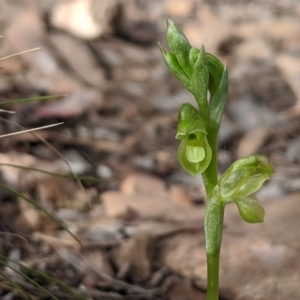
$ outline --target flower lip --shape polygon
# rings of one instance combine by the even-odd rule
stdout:
[[[181,106],[178,118],[178,124],[176,136],[176,139],[180,139],[181,141],[178,151],[178,158],[180,163],[185,170],[189,172],[192,176],[198,175],[204,172],[208,166],[211,160],[212,155],[212,151],[207,139],[206,125],[202,115],[198,110],[189,103],[185,103]]]

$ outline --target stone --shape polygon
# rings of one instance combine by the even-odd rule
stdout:
[[[121,192],[127,195],[144,194],[155,197],[156,196],[164,197],[167,196],[167,191],[166,187],[165,182],[157,177],[152,176],[144,174],[140,173],[142,174],[136,174],[130,175],[122,182],[121,187]]]
[[[62,33],[53,33],[48,36],[53,46],[60,57],[82,80],[90,86],[97,88],[99,88],[103,86],[105,78],[102,70],[92,53],[85,44],[81,40],[66,34]]]
[[[22,75],[19,71],[19,76],[16,84],[26,86],[26,89],[30,88],[48,94],[56,95],[73,92],[80,89],[81,85],[75,78],[71,78],[70,75],[61,69],[58,62],[52,54],[46,42],[46,34],[45,25],[34,6],[30,5],[31,1],[27,6],[16,15],[3,34],[5,35],[5,44],[2,56],[8,55],[12,53],[17,53],[23,51],[41,47],[40,49],[18,56],[18,58],[28,71]],[[11,59],[17,59],[16,57]]]
[[[89,40],[94,39],[103,35],[113,32],[112,21],[117,11],[120,0],[105,0],[100,2],[96,0],[73,0],[71,1],[62,1],[57,3],[53,8],[50,15],[50,21],[53,26],[68,31],[78,37]]]

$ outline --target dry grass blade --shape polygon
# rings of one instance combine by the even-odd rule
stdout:
[[[28,132],[33,135],[50,149],[59,157],[64,161],[70,170],[70,171],[74,177],[80,189],[85,193],[86,193],[84,188],[80,180],[81,179],[76,179],[77,176],[72,167],[66,158],[54,147],[42,137],[37,134],[33,131],[32,132]],[[19,127],[20,128],[24,128],[24,127],[15,122],[10,121],[4,118],[0,117],[0,121],[1,120],[7,123],[11,123]],[[91,206],[91,204],[87,199],[88,204]]]
[[[17,270],[17,269],[12,267],[12,266],[8,264],[3,261],[0,261],[1,264],[12,270],[16,273],[20,275],[33,285],[35,286],[46,294],[52,298],[50,299],[58,300],[60,300],[56,297],[50,292],[46,289],[40,285],[35,281],[30,278],[22,272]],[[11,262],[13,262],[12,260]]]
[[[72,288],[66,285],[55,278],[52,277],[48,275],[43,272],[37,270],[27,266],[21,263],[10,259],[4,256],[0,255],[0,263],[2,263],[4,261],[8,261],[15,264],[20,267],[25,269],[43,278],[44,278],[50,282],[52,282],[56,284],[64,289],[68,292],[73,295],[78,299],[84,300],[86,297],[78,292]]]
[[[31,129],[24,130],[12,133],[1,135],[0,134],[0,138],[11,136],[24,133],[29,132],[31,132],[44,129],[53,127],[58,126],[62,124],[64,124],[64,122],[60,122],[60,123],[53,124],[39,127]]]
[[[30,167],[26,167],[18,165],[13,164],[3,163],[0,162],[1,167],[2,166],[5,166],[12,167],[25,170],[30,171],[38,172],[53,176],[65,178],[73,180],[79,180],[93,182],[97,182],[97,183],[101,182],[101,180],[97,178],[88,176],[81,176],[66,174],[52,172],[40,169]]]
[[[31,295],[24,290],[21,286],[11,279],[6,275],[2,272],[0,272],[0,276],[1,276],[14,287],[23,294],[27,297],[27,299],[31,300],[35,300]]]
[[[36,48],[35,48],[28,50],[23,51],[16,53],[0,58],[0,61],[13,57],[23,54],[24,54],[38,50],[39,50],[42,48],[40,47]]]
[[[14,100],[4,101],[0,103],[0,106],[12,104],[26,103],[29,102],[38,101],[42,101],[61,98],[64,96],[60,95],[51,95],[49,96],[43,96],[27,98],[19,99]]]
[[[1,187],[12,194],[23,199],[38,209],[42,211],[53,220],[63,229],[68,232],[71,236],[81,244],[81,241],[66,227],[63,223],[50,213],[34,201],[26,197],[20,193],[16,191],[11,188],[0,182],[0,187]]]
[[[0,112],[1,112],[9,114],[14,114],[15,112],[16,111],[12,111],[1,109],[0,108]]]

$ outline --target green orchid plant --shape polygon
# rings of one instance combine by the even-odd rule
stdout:
[[[188,103],[182,104],[179,112],[176,138],[181,140],[178,152],[178,159],[182,167],[189,173],[194,176],[201,174],[206,191],[207,203],[205,218],[206,253],[207,259],[207,300],[219,300],[219,265],[222,236],[224,212],[225,205],[229,202],[235,202],[242,218],[249,223],[263,223],[265,211],[254,194],[261,187],[265,180],[269,179],[275,171],[265,155],[254,155],[240,159],[233,163],[219,179],[218,174],[218,167],[217,163],[218,151],[218,134],[221,123],[223,111],[228,98],[228,69],[219,59],[205,51],[204,46],[200,49],[193,48],[182,30],[170,20],[167,20],[167,41],[171,52],[165,49],[159,45],[164,61],[171,72],[183,85],[186,89],[192,93],[196,101],[197,108]]]

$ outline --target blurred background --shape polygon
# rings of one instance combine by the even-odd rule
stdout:
[[[215,55],[228,65],[230,80],[230,93],[219,137],[219,170],[221,175],[235,159],[256,153],[267,154],[277,173],[256,195],[266,208],[266,223],[255,225],[243,224],[234,205],[229,205],[226,216],[221,268],[221,299],[255,300],[274,299],[300,299],[300,260],[299,256],[300,192],[300,2],[295,0],[261,1],[147,0],[0,0],[0,58],[36,48],[41,49],[0,60],[0,101],[54,95],[56,99],[2,106],[15,114],[1,112],[0,135],[17,131],[22,127],[32,128],[60,122],[65,124],[32,134],[28,133],[0,139],[0,163],[17,165],[60,173],[71,173],[98,178],[99,182],[83,181],[83,186],[72,180],[0,165],[1,181],[40,204],[68,225],[84,244],[83,248],[55,223],[30,205],[4,191],[0,191],[0,230],[25,236],[26,241],[14,235],[1,235],[0,253],[50,274],[81,292],[91,299],[205,299],[206,275],[203,224],[205,194],[200,177],[192,177],[183,171],[176,160],[178,143],[175,138],[178,109],[183,102],[194,102],[193,98],[169,72],[161,57],[157,42],[166,47],[166,19],[170,18],[181,27],[194,47],[205,46],[206,51]],[[18,299],[14,288],[0,284],[1,299]],[[54,291],[59,299],[74,299],[56,287]],[[45,299],[35,287],[31,291],[38,299]],[[18,277],[21,286],[26,287],[26,282]]]

